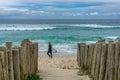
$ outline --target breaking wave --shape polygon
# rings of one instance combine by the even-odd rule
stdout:
[[[12,25],[13,24],[9,24],[5,25],[0,25],[0,31],[25,31],[38,30],[51,30],[56,28],[54,27],[53,27],[46,25],[20,25],[16,24]]]
[[[91,28],[120,28],[120,26],[110,26],[106,25],[94,24],[75,24],[71,26],[75,26],[86,27]]]

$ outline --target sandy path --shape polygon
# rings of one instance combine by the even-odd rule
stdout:
[[[76,58],[74,57],[56,57],[52,59],[51,59],[47,57],[39,57],[39,73],[43,79],[44,80],[89,80],[88,76],[81,76],[77,75],[78,69],[77,63],[76,62]]]

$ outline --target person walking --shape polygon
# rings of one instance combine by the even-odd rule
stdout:
[[[51,59],[53,57],[52,52],[52,47],[51,42],[48,42],[48,50],[47,54]]]

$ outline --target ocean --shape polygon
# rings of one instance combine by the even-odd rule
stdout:
[[[120,40],[120,21],[119,19],[115,20],[75,20],[77,19],[71,20],[66,19],[56,20],[49,19],[47,20],[0,20],[0,45],[5,45],[5,42],[10,41],[12,41],[15,46],[20,44],[22,40],[27,39],[28,39],[34,42],[38,42],[39,44],[39,50],[40,54],[38,55],[46,55],[46,52],[48,48],[48,42],[51,42],[53,46],[53,48],[57,51],[52,51],[54,52],[53,55],[64,56],[68,56],[70,55],[75,56],[77,53],[77,44],[83,42],[87,44],[94,43],[98,40],[103,39],[107,41],[115,41]]]

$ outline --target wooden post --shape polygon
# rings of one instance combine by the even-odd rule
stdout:
[[[1,59],[1,55],[0,57],[0,80],[2,80],[2,66]],[[0,52],[0,54],[1,54],[1,53]]]
[[[84,50],[85,54],[84,52],[85,57],[83,58],[85,58],[84,65],[85,66],[88,68],[88,45],[85,45],[85,50],[84,48],[85,52]]]
[[[13,67],[13,63],[12,50],[12,42],[6,42],[6,47],[8,58],[8,64],[9,68],[8,66],[9,76],[9,80],[14,80]]]
[[[118,79],[116,80],[120,80],[120,52],[119,55],[119,62],[118,73]]]
[[[80,57],[81,55],[80,50],[81,52],[80,48],[80,44],[76,45],[78,46],[77,49],[77,63],[80,68]]]
[[[102,45],[102,51],[101,49],[102,53],[101,51],[101,57],[100,68],[99,79],[97,80],[105,80],[105,72],[106,68],[107,56],[108,45],[104,43]]]
[[[38,70],[38,43],[33,43],[34,47],[34,51],[35,59],[34,57],[35,61],[35,63],[34,61],[35,65],[35,74]]]
[[[4,70],[3,66],[4,67],[3,63],[4,59],[3,61],[4,57],[3,56],[4,54],[1,50],[0,53],[0,78],[1,80],[5,80],[5,75]]]
[[[23,74],[21,75],[25,76],[27,73],[26,64],[27,66],[26,59],[27,59],[26,56],[26,47],[25,43],[27,42],[23,41],[22,41],[20,49],[20,57],[21,69]],[[24,77],[23,76],[23,78],[24,78]]]
[[[118,73],[119,64],[119,60],[120,56],[119,57],[120,49],[120,42],[116,42],[115,45],[115,74],[114,72],[115,76],[114,80],[118,80],[118,76],[119,75]]]
[[[80,43],[80,48],[81,52],[80,50],[81,55],[80,57],[81,61],[80,59],[81,65],[81,67],[83,67],[85,63],[85,45],[87,44],[83,43]]]
[[[85,43],[81,43],[79,44],[80,50],[79,48],[80,56],[80,65],[81,67],[84,66],[84,47]]]
[[[101,53],[102,47],[102,42],[98,42],[98,47],[96,53],[97,51],[96,55],[97,53],[96,57],[95,70],[95,75],[94,73],[95,77],[95,80],[99,80],[99,73],[100,67],[100,63],[101,59],[100,61],[101,57]]]
[[[110,53],[111,51],[110,61],[111,59],[110,64],[110,70],[111,68],[110,72],[111,70],[110,75],[110,80],[114,80],[114,75],[115,77],[114,73],[115,69],[115,44],[113,44],[115,43],[111,44],[111,49]]]
[[[21,45],[22,49],[21,47],[22,51],[21,52],[24,56],[23,55],[24,59],[24,63],[23,61],[24,67],[23,71],[25,75],[29,74],[30,72],[30,44],[31,42],[27,39],[26,39],[22,41]]]
[[[108,54],[107,58],[106,71],[105,79],[108,80],[114,80],[114,67],[115,63],[114,65],[115,59],[114,60],[115,54],[115,46],[114,42],[110,42],[108,45]]]
[[[94,77],[95,74],[95,70],[96,66],[95,68],[96,62],[97,55],[98,43],[96,43],[95,46],[93,57],[92,63],[91,74],[93,77],[94,79],[95,75]]]
[[[23,80],[24,80],[25,68],[25,60],[24,49],[21,45],[21,47],[19,47],[19,52],[20,64],[20,79]]]
[[[20,77],[20,67],[19,63],[20,65],[19,60],[19,50],[20,49],[16,48],[12,50],[13,56],[13,62],[14,74],[14,80],[21,80]]]
[[[1,54],[2,60],[3,73],[4,78],[5,80],[9,80],[8,73],[8,57],[6,52],[6,48],[4,47],[0,47]]]
[[[91,50],[90,43],[88,46],[88,53],[87,57],[88,55],[87,62],[88,70],[90,73],[90,66],[91,62],[90,64],[91,56],[91,52],[90,54]]]
[[[87,45],[89,46],[88,55],[88,62],[89,72],[91,72],[92,62],[94,50],[95,45],[93,44],[89,44],[91,45]]]
[[[27,48],[26,51],[27,57],[26,55],[27,61],[27,65],[26,66],[28,69],[27,73],[30,74],[31,74],[31,68],[30,61],[31,57],[30,59],[30,52],[31,54],[30,49],[31,42],[29,41],[25,42],[27,43],[26,48]]]
[[[117,80],[120,80],[120,47],[119,45],[119,50],[118,59],[119,57],[118,62],[118,69],[117,76]],[[119,44],[120,46],[120,42],[119,40]]]
[[[3,51],[0,52],[1,60],[2,65],[1,63],[2,67],[2,72],[3,80],[7,79],[6,78],[6,74],[5,61],[5,56]],[[1,46],[0,49],[2,48]]]
[[[30,46],[30,68],[31,72],[29,73],[35,73],[35,66],[34,68],[35,64],[35,60],[34,47],[32,43]]]
[[[8,61],[8,56],[6,48],[4,48],[5,60],[5,62],[6,66],[5,64],[6,70],[6,80],[9,80],[9,75],[8,66],[9,68]]]

